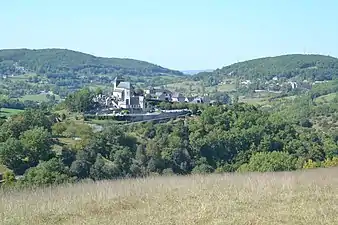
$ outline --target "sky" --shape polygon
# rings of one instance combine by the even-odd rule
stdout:
[[[0,49],[25,48],[35,49],[48,48],[65,48],[104,57],[131,58],[151,62],[171,69],[184,70],[215,69],[240,61],[263,57],[297,53],[322,54],[338,57],[338,0],[332,0],[193,0],[61,0],[1,0],[0,13]]]

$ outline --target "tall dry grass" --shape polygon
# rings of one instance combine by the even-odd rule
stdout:
[[[200,225],[209,224],[259,225],[257,224],[268,225],[280,224],[293,225],[304,224],[309,225],[313,224],[338,225],[338,168],[332,169],[319,169],[300,172],[281,173],[249,174],[242,175],[234,174],[181,177],[159,177],[136,180],[106,181],[95,183],[87,183],[30,191],[0,194],[0,222],[5,225],[30,224],[34,225],[51,224],[93,224],[97,225],[112,224],[176,224],[181,225],[196,224]]]

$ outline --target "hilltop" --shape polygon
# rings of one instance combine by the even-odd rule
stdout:
[[[217,69],[212,72],[203,72],[194,76],[194,80],[207,80],[211,77],[217,80],[221,80],[226,78],[235,77],[245,79],[256,79],[258,78],[266,80],[270,80],[275,76],[279,77],[299,79],[324,80],[330,80],[338,77],[338,59],[330,56],[318,55],[292,54],[254,59],[229,65],[219,69]]]
[[[37,50],[23,49],[9,49],[5,50],[0,50],[0,95],[7,96],[10,98],[19,98],[23,100],[32,100],[47,101],[46,96],[41,96],[41,93],[50,92],[57,99],[62,98],[75,91],[84,87],[109,89],[111,81],[118,75],[123,76],[126,80],[131,81],[139,86],[152,86],[161,85],[182,79],[186,77],[182,72],[168,69],[148,62],[131,59],[97,57],[92,55],[65,49],[41,49]]]
[[[0,74],[7,75],[27,73],[46,74],[67,74],[71,76],[74,75],[106,75],[104,74],[121,75],[151,76],[162,75],[183,75],[183,72],[172,70],[153,64],[143,61],[125,58],[110,58],[98,57],[88,54],[66,49],[58,49],[40,49],[36,50],[26,49],[14,49],[0,50]]]

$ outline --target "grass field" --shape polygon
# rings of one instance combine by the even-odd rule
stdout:
[[[34,95],[26,95],[20,98],[23,101],[28,100],[40,102],[44,102],[48,101],[47,96],[47,94],[38,94]],[[55,95],[55,98],[56,100],[60,100],[60,97],[57,95]]]
[[[23,110],[16,109],[6,108],[1,108],[0,111],[0,115],[5,115],[6,117],[9,116],[17,114],[21,112],[23,112]]]
[[[48,224],[58,225],[63,224],[98,224],[102,225],[109,224],[162,225],[166,224],[189,225],[223,224],[236,225],[306,225],[334,225],[338,224],[338,168],[330,168],[295,172],[256,174],[233,174],[202,176],[174,177],[158,177],[136,180],[107,181],[95,183],[87,183],[16,193],[0,193],[0,219],[3,225],[33,224],[37,225]]]
[[[329,102],[333,100],[337,95],[337,93],[329,93],[331,94],[324,95],[317,98],[316,99],[315,101],[319,103],[320,102]]]
[[[173,91],[177,91],[182,93],[183,94],[201,95],[202,93],[202,83],[199,81],[183,81],[183,82],[168,84],[166,86],[169,90]],[[230,92],[236,89],[236,85],[234,84],[218,84],[220,85],[210,87],[206,87],[205,90],[206,93],[211,92],[216,90],[216,89],[221,92]]]

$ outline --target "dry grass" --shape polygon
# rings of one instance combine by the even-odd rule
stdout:
[[[322,224],[329,225],[338,224],[338,168],[332,169],[319,169],[303,172],[281,173],[251,174],[240,175],[233,174],[185,177],[161,177],[136,180],[108,181],[96,183],[85,183],[72,186],[65,186],[31,192],[0,194],[0,222],[5,225],[13,224],[32,224],[36,225],[47,224],[100,224],[142,224],[146,225],[159,224],[174,224],[183,225],[193,224],[202,225],[206,224],[265,225],[285,224],[290,225],[307,224]]]

